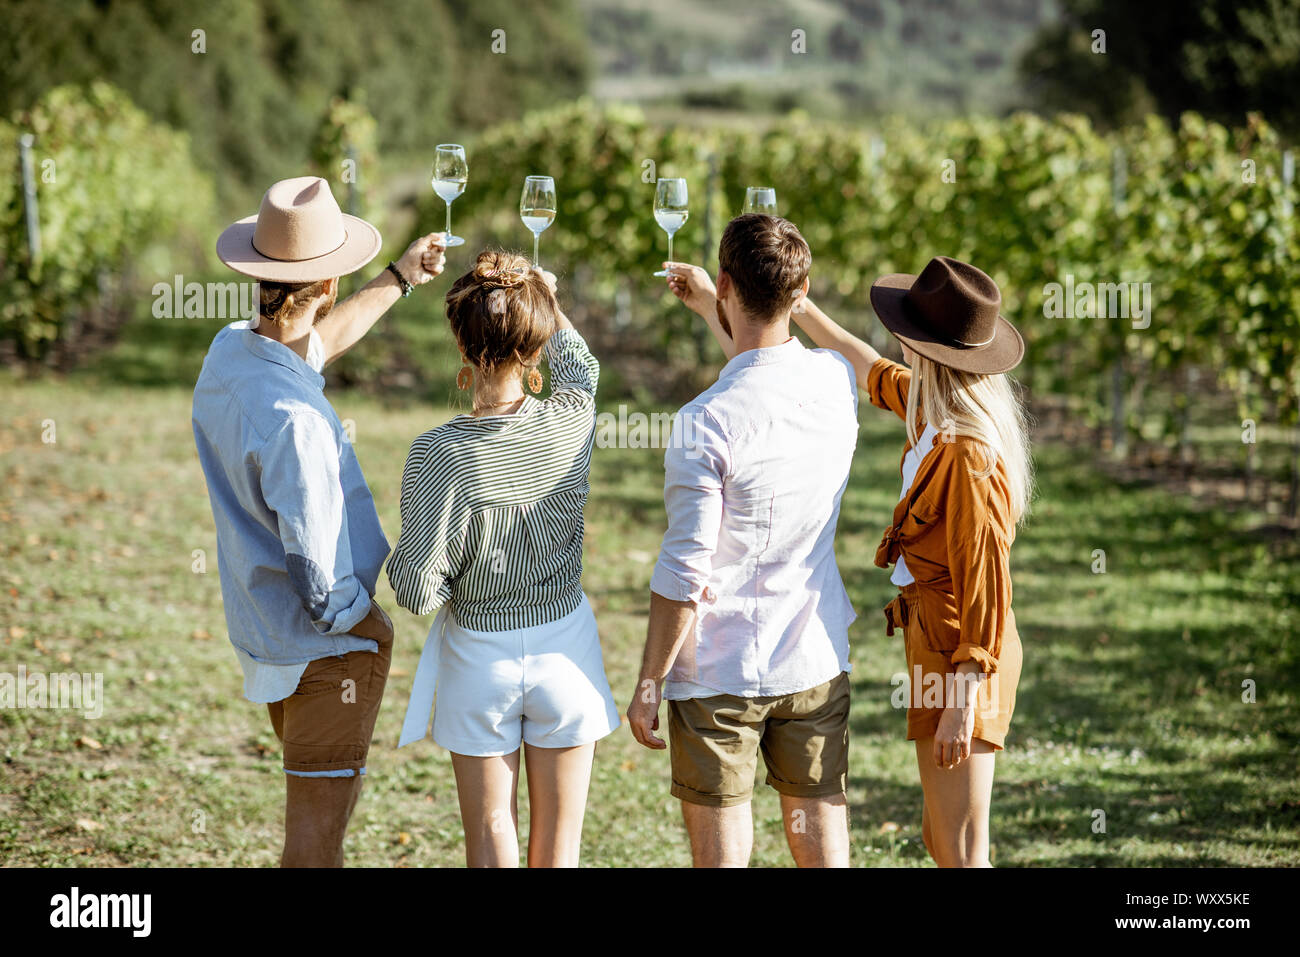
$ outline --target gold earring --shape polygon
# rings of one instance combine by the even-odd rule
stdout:
[[[466,390],[470,388],[473,382],[473,374],[471,366],[467,364],[458,372],[456,380],[457,385],[460,390]]]
[[[543,386],[543,380],[541,374],[536,368],[532,368],[528,373],[527,380],[529,390],[535,394],[540,392]]]

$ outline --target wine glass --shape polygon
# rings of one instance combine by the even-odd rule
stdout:
[[[773,216],[777,216],[776,191],[771,187],[747,187],[743,213],[761,213]]]
[[[452,203],[465,189],[468,176],[468,166],[463,146],[456,144],[439,144],[436,148],[436,154],[432,174],[432,186],[435,192],[446,203],[446,232],[444,244],[448,247],[462,245],[465,241],[463,237],[455,236],[451,230],[450,208]]]
[[[654,216],[658,224],[668,234],[668,260],[673,262],[673,236],[685,223],[689,217],[687,181],[682,178],[658,178],[654,203]],[[665,269],[654,273],[655,277],[665,277],[671,274]]]
[[[534,234],[534,246],[533,267],[539,267],[539,241],[541,233],[552,224],[556,214],[557,205],[554,181],[550,176],[531,175],[526,177],[520,203],[520,213],[523,224]]]

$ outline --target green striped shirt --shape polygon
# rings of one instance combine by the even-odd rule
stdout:
[[[551,374],[551,395],[543,401],[527,395],[518,413],[477,417],[460,415],[418,437],[411,446],[403,474],[400,503],[402,526],[400,537],[386,567],[398,604],[417,614],[428,614],[449,600],[460,625],[478,631],[502,631],[545,624],[571,613],[581,601],[583,519],[595,426],[595,401],[599,364],[578,332],[564,328],[553,335],[544,350]]]

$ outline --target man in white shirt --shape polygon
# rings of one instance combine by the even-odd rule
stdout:
[[[681,800],[695,866],[747,866],[752,845],[751,796],[759,749],[767,768],[767,782],[779,792],[790,850],[799,866],[847,866],[848,627],[855,617],[836,564],[833,538],[858,432],[855,372],[849,362],[833,351],[807,349],[789,333],[790,309],[807,294],[811,254],[795,225],[771,216],[749,213],[730,222],[720,242],[717,287],[699,267],[668,262],[670,289],[706,320],[729,358],[716,384],[681,409],[665,459],[665,501],[670,522],[653,576],[648,635],[637,689],[627,713],[635,739],[652,750],[668,747],[656,734],[661,696],[669,701],[673,794]]]

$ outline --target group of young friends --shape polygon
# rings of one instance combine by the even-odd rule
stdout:
[[[273,184],[256,214],[231,225],[217,241],[221,261],[260,282],[260,316],[225,326],[213,340],[195,389],[192,425],[215,519],[224,609],[249,700],[264,703],[283,750],[286,790],[284,866],[339,866],[392,658],[393,623],[373,597],[384,564],[398,604],[417,615],[437,612],[415,674],[399,746],[431,736],[452,755],[469,866],[518,865],[517,784],[522,752],[530,798],[529,866],[576,866],[595,744],[623,724],[604,670],[597,620],[581,584],[583,543],[600,365],[559,306],[555,277],[511,253],[485,250],[447,292],[445,311],[463,363],[457,384],[472,395],[472,409],[415,438],[400,481],[401,534],[391,553],[349,438],[323,391],[322,368],[352,347],[397,300],[444,271],[443,235],[424,235],[355,295],[336,303],[338,281],[378,255],[379,231],[340,211],[324,179],[302,177]],[[1025,416],[1007,372],[1023,358],[1023,339],[1001,314],[998,286],[978,268],[940,255],[918,275],[885,275],[870,290],[874,312],[901,344],[905,365],[890,360],[834,322],[807,297],[811,250],[792,222],[749,213],[730,221],[720,241],[716,285],[701,267],[668,262],[668,288],[706,322],[728,358],[714,385],[680,409],[664,456],[667,529],[651,578],[647,642],[625,720],[641,746],[670,751],[672,794],[680,800],[695,866],[746,866],[752,846],[751,800],[759,752],[780,802],[790,851],[799,866],[848,865],[849,628],[856,617],[835,559],[835,531],[859,431],[858,390],[904,423],[900,496],[874,559],[900,591],[884,610],[889,635],[901,628],[910,688],[905,731],[917,748],[924,843],[939,866],[987,866],[994,759],[1008,732],[1022,656],[1010,599],[1009,549],[1033,493]],[[790,331],[794,323],[818,346],[809,350]],[[665,699],[669,741],[658,736]]]

